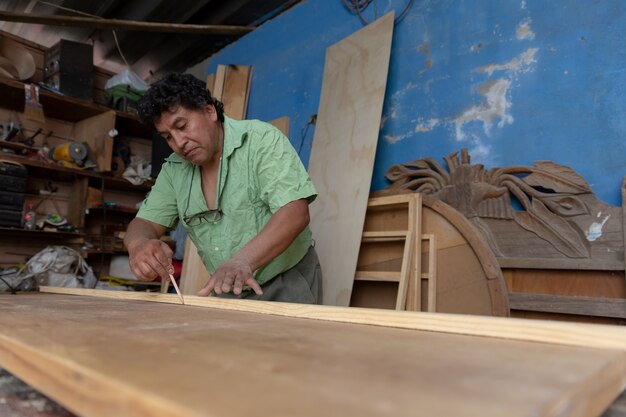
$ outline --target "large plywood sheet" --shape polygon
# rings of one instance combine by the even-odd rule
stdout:
[[[370,187],[388,71],[394,16],[390,13],[327,49],[323,83],[313,146],[309,163],[309,172],[320,196],[311,206],[311,227],[324,277],[324,304],[345,306],[349,304]]]
[[[0,365],[83,417],[196,416],[411,416],[574,416],[599,415],[619,393],[625,381],[625,351],[460,335],[284,317],[246,312],[158,303],[51,294],[0,295]]]

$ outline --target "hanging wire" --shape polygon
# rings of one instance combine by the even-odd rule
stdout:
[[[48,2],[44,0],[38,0],[38,2],[49,6],[77,14],[100,19],[103,17],[95,15],[77,10],[52,3]],[[131,68],[121,50],[115,30],[112,30],[112,32],[118,53],[119,53],[127,68]]]
[[[307,122],[301,129],[301,139],[300,144],[298,148],[297,154],[300,155],[306,136],[310,126],[310,123]]]
[[[370,23],[363,16],[363,12],[369,5],[373,0],[340,0],[343,5],[352,13],[357,15],[364,25],[368,25]],[[406,15],[409,9],[413,2],[413,0],[408,0],[404,8],[400,13],[394,20],[395,24],[396,23],[400,22]],[[374,1],[374,15],[376,19],[376,4]]]

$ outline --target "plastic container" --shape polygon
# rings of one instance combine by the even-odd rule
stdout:
[[[32,204],[29,204],[28,209],[29,210],[24,213],[24,228],[29,230],[33,230],[35,228],[36,220],[36,214],[33,208]]]

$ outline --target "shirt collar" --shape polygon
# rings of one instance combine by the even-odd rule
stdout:
[[[238,128],[238,127],[234,120],[224,115],[224,121],[223,125],[224,129],[224,142],[223,155],[225,158],[229,158],[235,150],[243,145],[244,140],[247,136],[247,132],[245,130]],[[170,154],[164,161],[178,163],[187,162],[187,161],[175,153]]]

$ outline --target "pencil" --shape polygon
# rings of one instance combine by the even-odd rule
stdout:
[[[182,304],[185,305],[184,300],[177,284],[172,274],[169,274],[169,276],[170,280],[173,285],[178,296]]]

